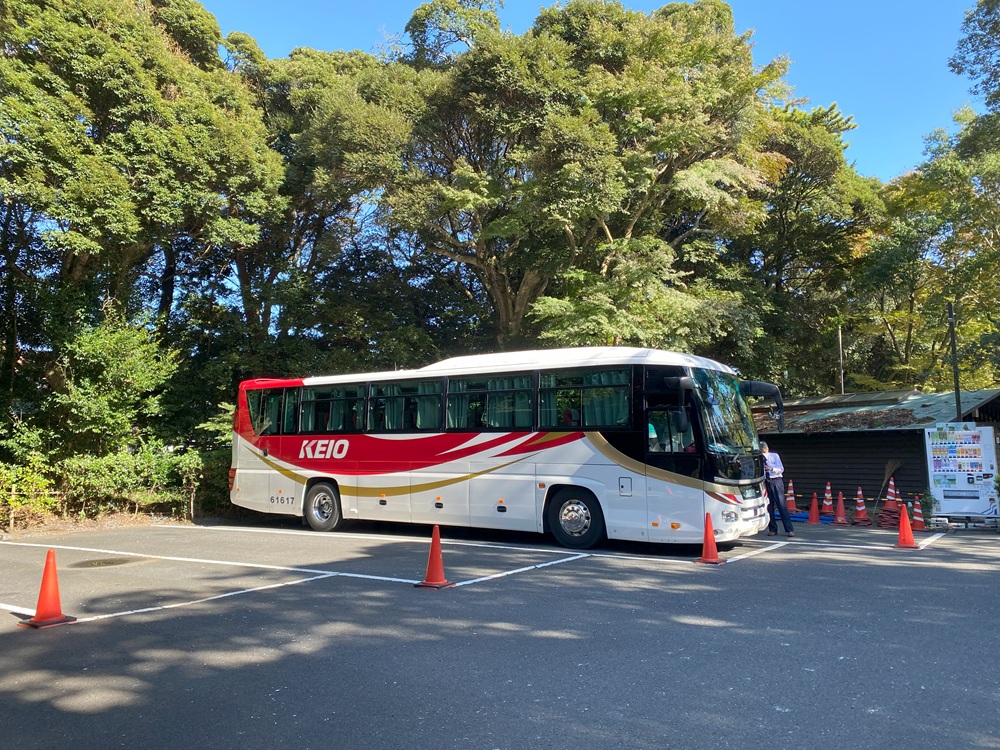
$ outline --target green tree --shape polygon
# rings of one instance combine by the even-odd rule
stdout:
[[[670,257],[654,258],[644,237],[658,236],[682,260],[693,241],[751,224],[763,209],[747,192],[759,183],[756,127],[764,111],[762,91],[781,75],[781,61],[755,72],[747,36],[735,36],[730,7],[714,0],[670,5],[650,15],[625,10],[618,2],[575,0],[541,12],[530,32],[520,37],[494,31],[494,23],[476,23],[469,50],[439,62],[429,80],[426,111],[415,124],[405,172],[387,195],[393,223],[412,234],[414,245],[468,267],[487,296],[501,347],[533,335],[524,322],[533,305],[558,278],[567,283],[553,287],[553,298],[566,300],[579,275],[562,273],[579,268],[612,283],[610,268],[632,252],[630,278],[646,258],[643,284],[661,283]],[[643,327],[644,310],[632,309],[637,330]],[[552,326],[551,302],[541,315]]]
[[[401,327],[386,323],[378,313],[409,302],[406,274],[382,228],[375,222],[376,196],[400,169],[400,153],[408,138],[412,112],[422,107],[417,73],[407,66],[391,66],[361,52],[327,53],[299,47],[286,60],[267,60],[250,37],[236,34],[226,41],[234,55],[233,67],[254,90],[286,172],[281,191],[286,200],[283,211],[261,224],[260,241],[220,260],[230,264],[231,273],[222,278],[233,280],[247,324],[247,368],[255,373],[302,372],[296,368],[339,370],[372,358],[368,355],[391,344],[392,332],[419,335],[409,321]],[[418,359],[427,347],[424,341],[413,348]]]
[[[844,135],[856,126],[833,105],[806,111],[791,107],[772,111],[773,127],[763,146],[773,157],[773,167],[756,197],[768,206],[763,221],[727,242],[726,258],[741,273],[730,283],[748,300],[755,300],[753,307],[759,317],[759,338],[727,340],[717,356],[735,362],[757,376],[780,381],[792,393],[829,392],[838,382],[837,322],[850,313],[849,283],[854,262],[863,252],[873,227],[880,221],[884,210],[877,180],[862,178],[846,161]],[[751,350],[739,350],[751,343]]]
[[[162,387],[176,368],[176,352],[164,349],[147,328],[127,324],[113,313],[96,327],[85,325],[66,344],[58,361],[53,379],[59,384],[41,407],[37,417],[52,433],[58,446],[55,456],[64,457],[71,453],[110,454],[138,444],[155,434],[157,421],[162,413],[160,402]]]
[[[947,340],[934,322],[934,315],[928,316],[945,276],[932,260],[940,255],[938,246],[946,231],[933,196],[926,191],[922,177],[916,172],[895,180],[884,191],[888,213],[887,223],[875,231],[867,251],[857,262],[852,282],[855,297],[851,328],[854,368],[850,379],[863,389],[882,390],[922,386],[939,360]]]
[[[978,0],[974,9],[966,10],[962,28],[964,35],[957,45],[956,53],[949,59],[949,66],[956,74],[965,75],[973,81],[972,93],[984,96],[988,109],[995,111],[1000,107],[1000,0]]]
[[[240,246],[255,243],[259,231],[254,220],[272,210],[278,164],[247,89],[223,66],[216,47],[220,36],[215,20],[196,3],[174,0],[138,5],[121,0],[77,0],[54,3],[14,0],[0,5],[0,35],[5,41],[0,63],[0,223],[4,265],[2,298],[11,303],[4,316],[3,355],[6,404],[14,397],[19,363],[49,349],[57,355],[80,312],[96,325],[108,300],[130,317],[150,305],[156,309],[162,333],[168,332],[177,279],[191,258],[216,245]],[[21,380],[30,384],[45,365],[40,363]]]

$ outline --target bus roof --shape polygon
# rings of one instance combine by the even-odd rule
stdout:
[[[277,387],[291,385],[316,385],[466,375],[481,373],[522,372],[527,370],[640,364],[690,367],[733,373],[731,368],[711,359],[680,353],[647,348],[623,347],[572,347],[565,348],[508,352],[462,356],[444,360],[419,369],[318,376],[295,379],[257,379],[245,381],[246,386],[252,384],[259,387]]]
[[[460,374],[484,371],[494,372],[557,368],[561,367],[648,364],[674,365],[732,372],[730,368],[712,360],[687,354],[646,348],[604,346],[606,347],[579,347],[509,352],[464,356],[447,359],[420,369],[418,373],[449,374]]]

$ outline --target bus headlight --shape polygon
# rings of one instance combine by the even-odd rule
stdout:
[[[729,523],[733,523],[737,522],[739,517],[737,511],[725,510],[721,512],[721,517],[723,521]]]

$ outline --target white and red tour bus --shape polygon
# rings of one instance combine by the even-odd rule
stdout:
[[[233,504],[266,513],[301,516],[317,531],[335,530],[353,518],[551,533],[565,547],[588,548],[605,538],[672,543],[702,543],[708,513],[718,542],[760,533],[767,525],[762,456],[746,396],[774,397],[780,414],[781,396],[774,384],[742,380],[727,366],[701,357],[651,349],[616,347],[589,347],[500,353],[452,358],[417,370],[285,379],[258,379],[241,382],[235,416],[230,491]]]

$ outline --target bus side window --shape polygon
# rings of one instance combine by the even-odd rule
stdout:
[[[315,402],[315,425],[317,432],[322,432],[329,431],[331,416],[329,399]]]
[[[676,452],[690,452],[694,450],[694,437],[693,430],[690,419],[685,420],[682,412],[678,410],[672,410],[670,413],[672,430],[671,449]],[[686,425],[682,423],[686,421]]]
[[[648,415],[648,431],[649,443],[648,450],[655,452],[671,452],[675,453],[688,452],[694,450],[694,437],[690,419],[686,425],[681,411],[677,408],[668,409],[649,410]]]
[[[290,389],[285,392],[283,411],[283,421],[282,434],[295,434],[299,432],[298,417],[299,389]]]
[[[404,416],[403,430],[417,430],[417,415],[418,411],[415,397],[405,397]]]
[[[255,434],[259,436],[273,435],[278,434],[281,423],[281,410],[283,390],[266,390],[254,393],[250,402],[252,425]]]

